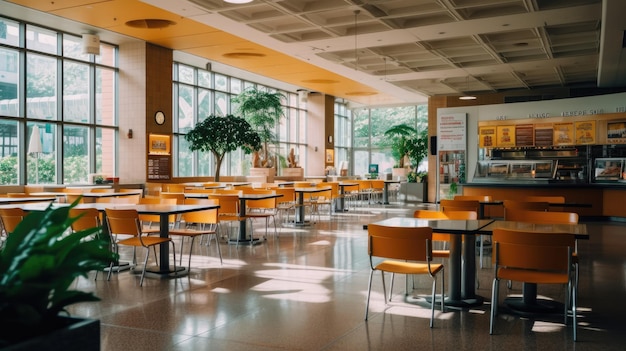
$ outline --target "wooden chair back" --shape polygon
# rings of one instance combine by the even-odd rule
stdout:
[[[214,209],[199,211],[187,212],[182,215],[182,219],[187,223],[210,224],[218,224],[219,208]],[[219,201],[212,199],[187,199],[184,204],[198,204],[219,205]]]
[[[177,193],[184,193],[187,186],[188,185],[182,184],[170,183],[172,184],[165,184],[166,192]]]
[[[504,208],[505,216],[506,218],[506,211],[512,209],[520,210],[537,211],[548,211],[549,207],[549,202],[532,202],[524,201],[508,200],[504,200],[503,204]]]
[[[523,201],[534,202],[546,202],[550,204],[564,204],[565,202],[565,197],[563,196],[528,196],[523,199]]]
[[[417,261],[428,262],[432,260],[431,246],[432,236],[432,228],[428,227],[392,227],[373,224],[368,224],[368,253],[370,257],[376,257],[410,261]]]
[[[220,207],[219,216],[219,221],[239,220],[239,199],[237,195],[231,194],[209,194],[209,199],[213,200],[217,200]]]
[[[0,211],[0,220],[2,227],[7,235],[10,235],[15,229],[19,223],[23,220],[26,215],[25,211],[20,208],[2,208]]]
[[[519,271],[516,274],[517,281],[526,281],[536,283],[567,283],[571,266],[571,258],[575,245],[575,236],[571,234],[563,234],[530,232],[502,229],[495,229],[493,233],[494,253],[492,257],[496,270],[496,274],[500,273],[498,267],[513,268],[517,270],[529,270],[525,275],[519,275]],[[537,271],[547,271],[563,274],[557,281],[533,281],[533,277],[536,277]]]
[[[292,187],[278,187],[280,188],[273,189],[276,194],[281,194],[284,195],[276,200],[280,203],[289,202],[295,202],[296,200],[295,189]]]
[[[85,208],[83,209],[71,208],[68,215],[72,218],[77,218],[71,225],[71,229],[75,232],[89,229],[101,226],[101,217],[100,213],[97,209],[93,208]]]
[[[136,237],[140,237],[141,229],[138,211],[134,209],[118,209],[106,208],[105,211],[109,230],[112,235],[130,235]]]
[[[96,193],[111,193],[115,192],[115,189],[111,188],[93,188],[89,190],[89,192]]]
[[[444,199],[440,201],[440,210],[444,212],[457,211],[473,211],[478,213],[480,208],[480,204],[478,200],[455,200]]]
[[[453,200],[470,201],[489,202],[493,201],[493,200],[492,196],[488,195],[456,195]]]
[[[168,193],[161,193],[160,196],[161,199],[174,199],[176,200],[176,204],[184,204],[185,200],[185,194],[181,192],[172,193],[166,192]]]
[[[530,223],[547,224],[577,224],[579,220],[578,214],[573,212],[555,212],[537,211],[533,211],[518,209],[508,209],[505,213],[504,219],[508,221],[526,222]]]

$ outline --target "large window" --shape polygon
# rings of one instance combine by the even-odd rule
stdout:
[[[180,63],[175,63],[173,68],[174,76],[174,115],[178,117],[174,127],[174,143],[175,147],[174,176],[210,176],[215,174],[215,165],[213,156],[209,153],[191,152],[184,136],[195,124],[210,115],[222,116],[235,113],[236,107],[231,102],[232,98],[248,88],[277,90],[272,88],[241,79],[193,67]],[[286,167],[286,157],[292,147],[300,164],[304,164],[306,155],[306,108],[299,100],[297,94],[284,91],[279,91],[286,97],[283,101],[284,109],[284,116],[274,131],[276,138],[270,149],[279,155],[279,163],[278,172],[280,176],[282,168]],[[244,155],[240,149],[227,155],[220,171],[220,175],[248,175],[250,167],[250,155]]]
[[[101,42],[99,57],[82,53],[81,37],[55,30],[0,17],[0,149],[0,184],[86,183],[91,172],[115,176],[117,172],[116,159],[116,146],[117,130],[116,109],[117,47]]]
[[[353,169],[353,174],[358,175],[362,175],[368,173],[369,164],[379,164],[379,172],[391,173],[391,168],[394,166],[395,162],[391,155],[391,150],[384,136],[384,132],[392,126],[400,124],[406,124],[414,127],[419,130],[426,129],[428,119],[427,112],[427,105],[420,105],[416,106],[391,107],[379,108],[366,108],[353,110],[354,142],[354,147],[353,152],[354,156]],[[420,169],[427,170],[427,161],[423,161],[423,165],[418,165]]]

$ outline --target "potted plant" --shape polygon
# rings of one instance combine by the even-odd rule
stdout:
[[[261,140],[259,135],[245,119],[231,115],[223,116],[211,115],[199,123],[184,136],[188,143],[191,151],[211,152],[215,159],[215,181],[220,182],[220,171],[222,162],[226,153],[236,150],[241,147],[247,153],[257,150],[261,147]]]
[[[34,211],[29,213],[8,236],[0,256],[0,348],[11,350],[42,350],[61,346],[65,349],[100,349],[100,325],[98,320],[70,318],[66,311],[67,306],[78,302],[97,301],[97,297],[90,293],[70,289],[70,285],[79,276],[87,276],[88,272],[102,269],[117,259],[117,255],[110,250],[110,242],[100,237],[101,226],[69,234],[70,226],[76,218],[70,218],[69,211],[77,202],[69,206],[54,208],[50,205],[45,211]]]
[[[408,176],[408,167],[413,166],[416,170],[423,158],[427,157],[428,149],[428,135],[426,129],[418,130],[413,127],[406,124],[400,124],[391,127],[384,132],[388,144],[391,148],[392,156],[396,161],[396,168],[405,169],[404,171],[394,170],[394,176],[400,175],[404,176]],[[406,160],[410,160],[411,165],[405,164]]]
[[[269,143],[276,139],[274,131],[284,114],[281,101],[286,97],[278,92],[271,92],[253,88],[245,90],[232,99],[237,105],[237,112],[241,114],[250,124],[254,130],[258,133],[263,145],[261,149],[256,152],[253,157],[253,168],[272,168],[273,172],[264,171],[257,175],[267,175],[267,182],[273,182],[273,178],[277,164],[276,155],[272,155],[269,150]]]

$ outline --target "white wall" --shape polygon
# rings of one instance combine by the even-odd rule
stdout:
[[[466,176],[468,182],[472,181],[477,162],[478,150],[478,122],[501,119],[511,120],[533,118],[543,118],[565,116],[576,116],[609,113],[626,112],[626,93],[620,93],[578,98],[549,100],[545,101],[487,105],[467,107],[441,108],[437,110],[437,118],[444,114],[459,113],[467,113],[468,117],[467,132],[467,153]]]

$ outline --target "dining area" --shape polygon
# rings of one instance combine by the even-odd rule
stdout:
[[[483,219],[427,220],[415,217],[415,211],[442,212],[436,204],[405,205],[394,204],[383,208],[358,207],[338,216],[306,226],[280,226],[278,236],[269,235],[262,245],[233,245],[220,239],[222,262],[216,256],[214,243],[193,246],[189,272],[174,279],[146,279],[139,290],[139,276],[114,271],[109,281],[104,274],[77,279],[76,285],[95,291],[102,301],[93,305],[79,305],[71,307],[72,314],[94,316],[102,320],[103,350],[114,350],[123,346],[139,349],[192,349],[210,345],[233,349],[298,349],[317,350],[372,349],[409,349],[422,348],[501,349],[513,344],[525,349],[570,349],[574,347],[571,315],[565,325],[561,309],[547,313],[520,314],[511,310],[505,299],[524,297],[524,283],[513,281],[510,288],[503,277],[499,291],[499,309],[494,317],[494,333],[490,334],[492,292],[495,264],[491,258],[496,248],[493,231],[510,228],[508,222],[519,222],[513,229],[546,232],[552,225],[489,218]],[[582,230],[574,233],[578,257],[577,349],[620,349],[625,337],[616,330],[624,326],[622,308],[618,301],[626,296],[623,277],[622,233],[625,227],[620,223],[582,222],[574,225],[562,225],[563,232]],[[387,290],[384,294],[378,271],[372,282],[368,319],[364,319],[370,270],[367,226],[374,223],[410,227],[427,227],[459,238],[458,247],[448,244],[448,257],[434,257],[432,263],[444,266],[436,284],[433,327],[429,327],[431,316],[432,278],[421,275],[406,280],[397,273],[393,289],[389,286],[390,276],[386,275]],[[566,288],[538,283],[535,297],[539,300],[567,301]],[[491,240],[491,250],[486,250],[482,269],[478,262],[479,252],[475,245],[478,234]],[[132,260],[132,251],[121,249],[122,261]],[[475,255],[474,269],[468,269],[466,255]],[[180,247],[176,245],[176,265],[187,267],[187,262],[180,264]],[[453,301],[472,302],[472,298],[481,302],[458,307]],[[173,251],[169,246],[169,265],[173,266]],[[442,290],[445,296],[443,313],[440,306]],[[253,224],[263,230],[264,223],[257,221]],[[149,261],[150,268],[156,263],[152,255]],[[458,253],[460,266],[453,265]],[[165,303],[169,313],[162,313]],[[131,332],[134,338],[122,337]],[[187,248],[183,260],[187,261]]]

